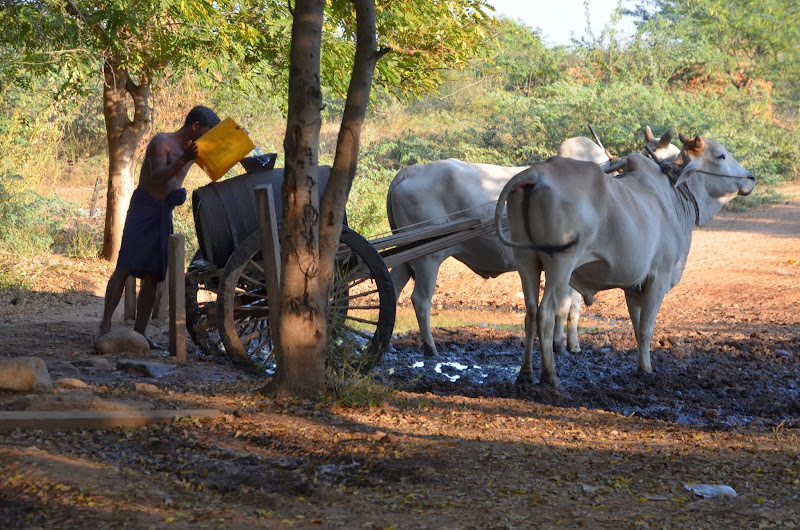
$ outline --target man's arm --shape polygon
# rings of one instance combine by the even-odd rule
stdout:
[[[188,168],[197,156],[197,147],[194,141],[190,141],[182,148],[182,152],[178,157],[166,136],[159,134],[154,137],[148,145],[143,163],[149,174],[149,181],[155,185],[160,185],[165,183],[182,172],[184,176]]]

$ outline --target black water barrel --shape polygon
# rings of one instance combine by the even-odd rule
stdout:
[[[282,195],[281,191],[284,169],[279,168],[266,171],[244,174],[228,179],[211,183],[194,190],[192,197],[192,205],[195,228],[199,246],[203,259],[214,264],[219,268],[223,268],[237,246],[249,235],[259,229],[258,215],[254,190],[257,185],[272,184],[276,205],[276,212],[279,222],[282,215]],[[330,173],[330,166],[320,166],[318,176],[319,189],[321,194],[327,184]]]

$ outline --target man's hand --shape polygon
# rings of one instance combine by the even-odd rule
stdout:
[[[184,146],[182,157],[180,158],[188,162],[192,161],[196,159],[198,155],[198,150],[197,146],[195,142],[190,139]]]

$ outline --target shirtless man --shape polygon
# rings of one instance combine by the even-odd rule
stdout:
[[[134,330],[146,337],[151,348],[162,349],[147,337],[145,332],[154,304],[157,284],[166,277],[168,240],[172,230],[172,210],[186,201],[186,191],[182,186],[189,169],[197,156],[196,140],[221,121],[217,115],[207,107],[197,106],[189,112],[183,126],[177,132],[156,134],[148,144],[140,173],[138,188],[134,191],[126,218],[119,255],[115,270],[109,279],[105,295],[104,314],[99,328],[98,338],[111,331],[112,316],[120,301],[127,278],[131,276],[141,279],[140,291],[138,295]]]

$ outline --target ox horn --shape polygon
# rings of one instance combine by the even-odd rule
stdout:
[[[670,143],[672,139],[673,135],[673,134],[672,130],[667,130],[661,137],[658,144],[659,148],[666,148]]]
[[[654,139],[655,138],[649,125],[645,127],[645,137],[646,141],[649,141]]]

